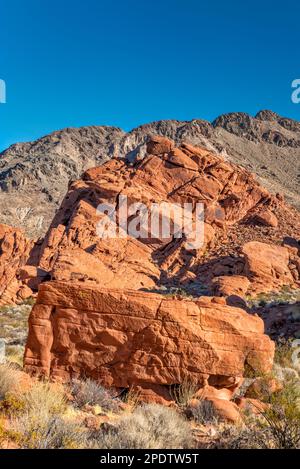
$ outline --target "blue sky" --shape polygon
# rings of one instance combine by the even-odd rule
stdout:
[[[0,0],[0,79],[5,80],[7,87],[7,104],[0,104],[0,150],[17,141],[31,140],[57,129],[69,126],[96,125],[116,125],[128,130],[135,126],[155,120],[172,118],[182,120],[201,118],[211,120],[222,113],[240,110],[254,115],[260,109],[270,108],[279,113],[300,120],[300,104],[296,105],[291,102],[291,81],[300,77],[300,1],[242,1],[150,0],[103,1],[99,0]]]

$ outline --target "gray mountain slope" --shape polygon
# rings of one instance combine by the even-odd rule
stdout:
[[[227,159],[241,165],[257,175],[262,184],[272,192],[285,194],[286,200],[300,209],[299,185],[300,181],[300,122],[279,116],[271,111],[261,111],[254,118],[244,113],[233,113],[222,115],[212,123],[196,119],[189,121],[163,120],[140,126],[127,133],[117,127],[96,126],[77,128],[69,128],[54,132],[34,142],[14,144],[0,154],[0,223],[23,227],[29,236],[34,237],[43,236],[67,189],[69,181],[77,178],[88,168],[102,164],[112,157],[125,157],[132,161],[136,158],[142,158],[145,153],[145,144],[151,134],[157,134],[171,138],[177,143],[185,142],[204,147],[221,154]]]

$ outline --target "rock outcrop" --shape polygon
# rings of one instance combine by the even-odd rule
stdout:
[[[277,245],[283,241],[283,233],[300,237],[299,217],[283,201],[268,193],[249,172],[203,149],[184,144],[178,148],[169,139],[154,136],[148,145],[148,153],[143,160],[132,165],[121,159],[113,159],[99,167],[88,170],[80,180],[72,183],[60,209],[57,213],[41,246],[38,267],[49,274],[53,280],[68,281],[79,281],[106,287],[134,289],[153,289],[161,286],[186,288],[197,295],[201,294],[201,284],[206,284],[210,294],[215,293],[226,296],[267,291],[286,285],[294,286],[298,281],[297,266],[298,253]],[[104,218],[97,208],[101,204],[118,213],[125,196],[129,207],[133,204],[144,204],[141,210],[150,212],[155,204],[159,204],[162,218],[170,214],[163,205],[175,207],[189,203],[194,210],[192,214],[193,226],[196,222],[195,206],[202,202],[204,209],[204,230],[202,244],[192,249],[187,248],[188,234],[178,239],[174,232],[166,237],[149,232],[149,219],[139,215],[139,227],[137,239],[130,233],[123,237],[100,237],[98,229]],[[279,227],[262,227],[260,223],[254,223],[255,216],[267,210],[280,220]],[[136,215],[125,209],[125,223],[130,224]],[[230,234],[237,231],[233,256],[229,250],[231,246]],[[243,229],[252,239],[259,238],[256,242],[244,242]],[[219,248],[229,254],[228,258],[219,255]],[[172,220],[176,226],[178,214],[171,213]],[[283,211],[291,224],[287,224],[282,215]],[[262,232],[265,243],[260,242]]]
[[[204,394],[220,412],[242,382],[245,366],[265,372],[271,369],[274,351],[273,344],[265,334],[263,321],[256,315],[246,313],[245,295],[299,286],[300,267],[299,246],[300,232],[299,213],[285,204],[281,196],[274,196],[261,186],[253,175],[246,170],[205,149],[185,144],[178,146],[166,137],[154,136],[148,142],[145,158],[132,163],[120,158],[113,158],[102,165],[87,170],[79,180],[71,182],[67,193],[44,238],[34,244],[26,239],[21,231],[5,226],[0,230],[0,292],[2,302],[19,301],[39,291],[36,303],[29,318],[29,332],[25,355],[25,367],[29,373],[65,380],[80,376],[88,376],[99,381],[104,385],[122,389],[134,388],[144,399],[170,403],[172,399],[172,389],[186,380],[198,384],[198,397]],[[238,415],[238,407],[232,404],[230,418]],[[182,207],[188,207],[189,211],[183,215]],[[170,220],[169,229],[162,231]],[[197,223],[203,215],[203,225]],[[159,226],[151,225],[155,219]]]
[[[0,225],[0,306],[7,304],[10,304],[17,300],[22,301],[32,294],[31,289],[26,287],[22,282],[18,280],[17,275],[18,271],[21,266],[25,265],[28,260],[29,254],[32,248],[32,242],[26,239],[22,231],[5,225]]]
[[[251,281],[251,287],[252,291],[265,292],[278,290],[281,287],[285,285],[291,285],[294,283],[292,274],[289,268],[290,255],[288,249],[284,247],[271,245],[253,241],[243,246],[243,253],[245,257],[245,274]]]
[[[279,289],[283,286],[299,286],[300,266],[299,248],[300,222],[298,213],[285,204],[281,198],[272,195],[259,184],[251,173],[204,149],[185,144],[177,148],[171,140],[154,135],[148,143],[147,154],[142,161],[131,164],[119,158],[113,158],[101,166],[86,171],[80,180],[70,183],[69,190],[44,239],[36,243],[27,262],[24,255],[12,273],[17,279],[18,286],[22,286],[27,296],[37,291],[39,284],[50,279],[59,281],[78,282],[110,288],[156,290],[160,288],[184,288],[186,292],[198,297],[203,294],[238,297]],[[185,228],[178,238],[177,233],[183,218],[181,210],[185,203],[190,207],[190,231]],[[108,208],[116,217],[109,229],[117,229],[113,235],[101,235],[107,220],[104,208]],[[204,207],[203,232],[199,231],[195,239],[192,232],[198,229],[196,208],[201,203]],[[134,233],[128,229],[123,237],[119,216],[122,211],[126,225],[133,226]],[[262,213],[272,215],[279,223],[261,224]],[[150,222],[153,213],[160,220],[158,232],[154,233]],[[171,221],[167,236],[160,231],[170,217]],[[2,293],[10,281],[2,280]],[[0,258],[4,264],[7,256],[4,252]],[[128,207],[122,206],[125,198]],[[200,244],[194,244],[197,237]]]
[[[245,366],[266,373],[271,369],[274,349],[273,344],[264,333],[263,321],[256,316],[249,315],[241,309],[228,306],[219,298],[204,297],[193,300],[177,300],[160,295],[141,291],[108,289],[99,287],[86,286],[81,283],[68,283],[52,281],[41,285],[36,303],[30,316],[29,333],[25,354],[25,369],[32,374],[48,376],[64,381],[81,376],[90,377],[107,386],[118,388],[133,388],[137,386],[147,394],[149,389],[160,395],[166,395],[172,386],[187,381],[194,382],[201,390],[206,387],[227,390],[227,399],[240,384]]]
[[[143,158],[147,152],[146,147],[150,135],[157,134],[174,140],[177,145],[185,143],[205,148],[215,153],[222,153],[226,160],[239,164],[258,175],[262,184],[274,194],[281,193],[296,207],[300,208],[299,190],[300,158],[300,123],[280,116],[269,111],[262,111],[254,117],[244,113],[233,113],[222,115],[212,123],[199,119],[181,122],[176,120],[158,121],[138,127],[127,133],[116,127],[98,126],[66,129],[53,133],[33,142],[15,144],[0,154],[0,222],[24,228],[27,234],[34,238],[44,235],[67,190],[69,180],[75,180],[87,169],[99,165],[113,157],[122,157],[132,161]],[[271,215],[271,223],[277,223]],[[266,221],[266,213],[262,217]]]

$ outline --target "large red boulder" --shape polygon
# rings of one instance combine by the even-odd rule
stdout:
[[[252,241],[244,245],[242,251],[245,258],[245,267],[244,274],[250,279],[252,292],[266,292],[278,289],[284,285],[294,285],[294,279],[290,270],[289,265],[290,256],[287,248],[285,247]]]
[[[29,373],[65,380],[80,376],[91,377],[104,385],[119,388],[138,386],[153,391],[153,385],[166,387],[188,381],[196,383],[199,388],[210,386],[230,390],[239,383],[246,365],[267,373],[272,366],[274,345],[265,334],[262,319],[249,315],[243,310],[215,302],[213,298],[205,297],[193,300],[185,299],[175,299],[152,293],[130,290],[108,289],[76,283],[50,282],[41,284],[37,300],[29,319],[29,332],[24,361],[25,368]],[[165,391],[161,390],[160,394],[165,396]]]

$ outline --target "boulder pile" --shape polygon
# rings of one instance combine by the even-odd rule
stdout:
[[[44,239],[34,244],[26,240],[20,231],[5,227],[0,229],[0,301],[20,301],[39,292],[29,323],[29,333],[25,356],[25,367],[31,373],[65,380],[75,376],[89,376],[116,388],[138,387],[142,393],[168,400],[170,389],[188,378],[196,382],[200,389],[229,390],[232,394],[241,381],[245,366],[269,370],[272,364],[273,345],[264,333],[262,319],[246,312],[244,298],[248,295],[279,290],[283,287],[299,288],[300,268],[300,218],[298,212],[288,206],[280,195],[272,195],[259,184],[251,173],[204,149],[185,144],[177,148],[171,140],[155,136],[147,144],[147,154],[143,160],[132,163],[115,157],[101,166],[87,170],[81,179],[70,183],[68,191]],[[177,228],[181,215],[176,211],[169,213],[166,207],[181,207],[185,204],[190,208],[189,228],[178,238],[176,230],[166,235],[150,230],[146,212],[159,205],[159,219],[163,221],[171,215],[172,227]],[[100,236],[107,220],[107,211],[118,213],[111,228],[117,227],[118,234],[124,233],[123,223],[120,230],[120,210],[125,199],[134,210],[124,210],[126,226],[130,225],[138,214],[138,222],[131,231],[123,236]],[[199,246],[192,235],[198,220],[196,207],[200,202],[204,207],[204,220],[201,242]]]

